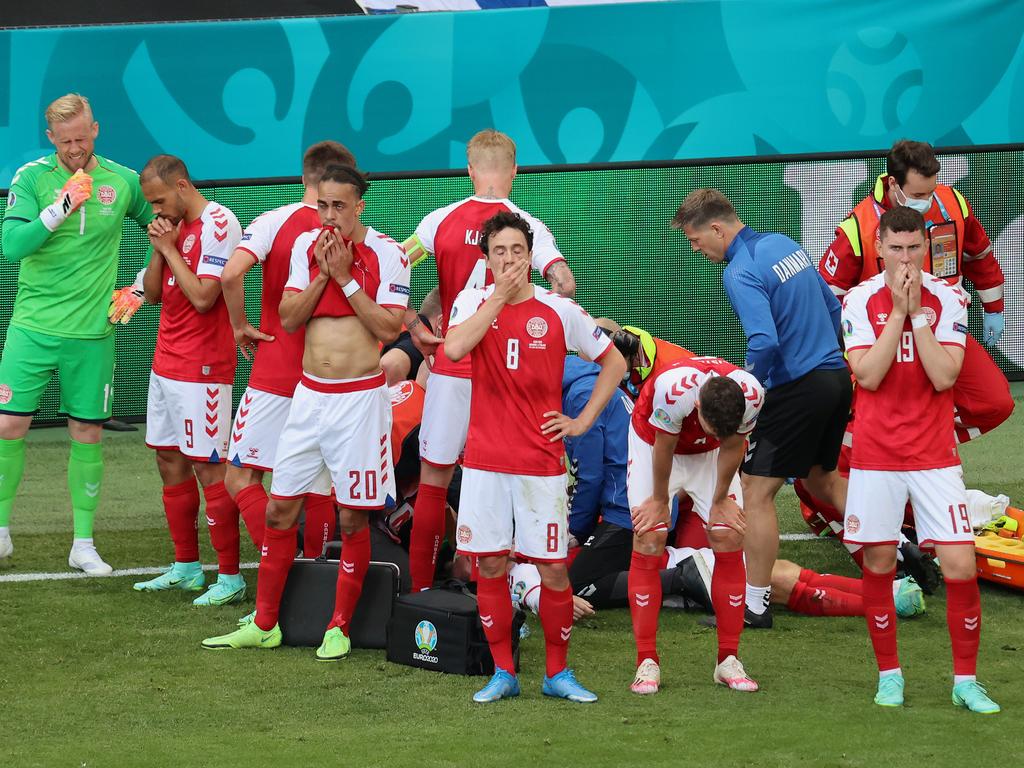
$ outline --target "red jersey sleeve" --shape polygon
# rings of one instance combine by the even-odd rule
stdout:
[[[232,212],[223,207],[210,205],[205,209],[202,215],[201,246],[201,256],[195,271],[197,277],[220,280],[223,270],[235,247],[239,244],[242,233],[239,222]]]
[[[840,297],[844,295],[859,282],[863,264],[862,258],[855,253],[845,231],[841,227],[836,229],[836,237],[823,256],[819,263],[818,271],[836,296]]]
[[[974,214],[968,201],[968,215],[965,221],[962,270],[964,277],[973,283],[977,291],[985,312],[995,313],[1004,312],[1003,288],[1004,277],[999,264],[994,255],[992,243],[983,226]]]

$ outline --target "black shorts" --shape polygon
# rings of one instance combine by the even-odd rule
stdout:
[[[410,369],[407,378],[411,380],[415,380],[420,366],[424,360],[422,353],[416,347],[409,331],[403,330],[393,343],[383,346],[381,353],[382,356],[389,351],[393,349],[399,349],[410,359]]]
[[[633,548],[633,531],[607,522],[600,522],[583,545],[569,568],[569,576],[574,593],[578,593],[583,589],[606,576],[629,570]]]
[[[852,387],[849,370],[844,367],[839,369],[816,369],[789,383],[768,390],[762,410],[752,433],[742,471],[750,475],[777,478],[806,478],[812,466],[819,466],[827,472],[836,468],[851,405]]]

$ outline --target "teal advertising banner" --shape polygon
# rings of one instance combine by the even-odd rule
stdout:
[[[940,147],[1024,142],[1024,17],[1020,3],[1003,0],[922,3],[697,0],[672,2],[314,19],[9,30],[0,32],[0,180],[4,187],[20,165],[49,151],[42,114],[50,100],[72,90],[89,96],[101,128],[98,151],[135,168],[158,151],[182,155],[197,179],[295,177],[302,148],[317,139],[336,138],[353,149],[365,169],[377,172],[448,169],[464,166],[464,142],[480,128],[494,126],[516,138],[521,165],[761,156],[880,149],[905,136],[929,141]]]

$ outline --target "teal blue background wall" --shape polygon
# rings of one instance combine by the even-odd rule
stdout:
[[[49,100],[71,90],[91,97],[101,126],[99,151],[136,168],[157,151],[186,156],[196,179],[294,177],[304,145],[327,137],[348,143],[366,169],[377,172],[463,167],[465,141],[480,127],[495,126],[517,139],[521,165],[679,159],[878,149],[905,135],[947,147],[1024,141],[1024,13],[1019,2],[1000,0],[924,3],[699,0],[677,2],[298,20],[91,27],[0,31],[0,185],[5,185],[19,165],[48,151],[41,114]]]

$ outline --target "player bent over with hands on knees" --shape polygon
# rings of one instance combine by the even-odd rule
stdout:
[[[573,621],[573,597],[567,570],[567,493],[562,437],[584,434],[607,403],[626,370],[625,361],[589,315],[574,302],[528,282],[534,236],[525,219],[514,212],[501,212],[488,219],[481,228],[480,246],[496,281],[491,287],[463,289],[454,302],[443,352],[455,362],[472,352],[472,391],[457,535],[459,554],[479,557],[478,601],[481,619],[497,670],[486,686],[475,694],[474,701],[483,703],[518,695],[520,688],[513,664],[511,640],[512,604],[505,572],[515,533],[515,556],[536,563],[541,575],[541,620],[545,635],[546,667],[542,693],[582,703],[596,702],[597,696],[578,683],[566,662]],[[560,413],[564,359],[568,350],[576,350],[599,363],[601,369],[588,404],[574,420]]]
[[[409,262],[399,244],[360,222],[368,183],[362,174],[350,166],[329,166],[319,181],[317,206],[322,226],[297,238],[294,244],[290,276],[280,306],[281,326],[288,333],[306,324],[302,377],[295,391],[277,451],[258,576],[255,618],[234,632],[202,641],[205,648],[272,648],[281,644],[281,631],[277,623],[280,600],[295,553],[297,520],[306,494],[329,494],[333,483],[336,503],[341,507],[342,548],[334,613],[315,658],[329,662],[348,656],[350,624],[370,561],[369,512],[383,509],[396,498],[390,439],[392,421],[390,399],[380,361],[380,345],[398,337],[409,296]]]
[[[920,545],[936,549],[947,590],[947,621],[952,643],[954,674],[952,703],[978,713],[991,714],[1001,710],[975,678],[981,625],[981,611],[974,546],[960,459],[954,437],[953,387],[963,363],[967,331],[967,295],[921,269],[926,250],[926,225],[920,213],[902,206],[882,213],[876,242],[885,270],[852,289],[846,296],[842,318],[848,361],[858,383],[857,432],[853,445],[844,530],[845,540],[864,546],[864,604],[866,619],[880,674],[875,704],[896,708],[904,703],[904,683],[897,652],[896,623],[892,589],[898,536],[908,498],[913,505]]]
[[[737,691],[756,691],[759,687],[746,673],[737,656],[744,619],[746,573],[743,555],[743,541],[746,530],[738,472],[744,457],[746,437],[754,427],[764,399],[764,389],[755,377],[718,358],[694,358],[673,363],[662,373],[644,384],[632,416],[629,435],[628,499],[632,514],[634,541],[629,577],[629,599],[637,650],[637,673],[630,690],[638,694],[656,694],[661,681],[656,641],[658,619],[662,602],[662,586],[659,573],[665,567],[670,498],[681,491],[689,493],[694,510],[707,525],[709,542],[716,555],[710,596],[717,620],[718,658],[713,680]]]

